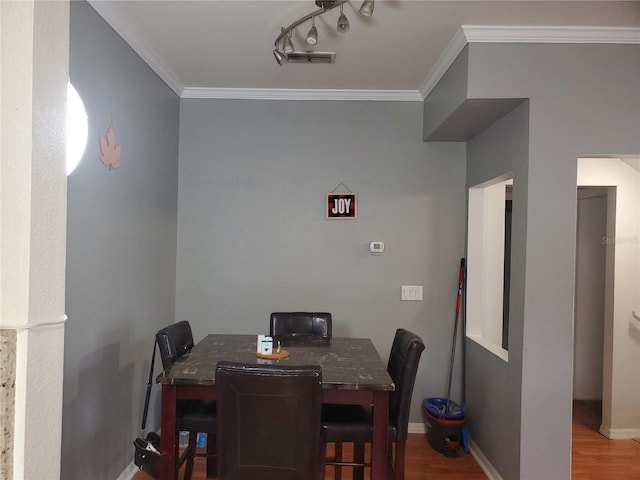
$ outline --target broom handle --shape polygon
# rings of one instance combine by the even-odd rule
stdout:
[[[146,421],[147,417],[151,391],[153,378],[154,364],[157,343],[154,339],[154,344],[151,362],[146,392],[143,414],[141,429],[143,433],[146,426]]]
[[[462,296],[464,277],[465,260],[463,257],[460,262],[458,285],[456,304],[455,318],[451,353],[450,364],[450,372],[448,381],[447,396],[447,401],[445,409],[445,413],[450,413],[450,403],[451,387],[455,357],[455,355],[459,317],[462,301]]]

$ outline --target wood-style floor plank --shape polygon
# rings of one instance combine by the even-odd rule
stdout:
[[[640,440],[610,440],[599,433],[599,429],[601,421],[601,402],[581,402],[574,402],[573,440],[572,451],[572,479],[577,480],[640,480]]]
[[[486,480],[487,476],[483,472],[470,454],[461,452],[459,458],[449,458],[433,450],[428,443],[425,435],[409,434],[405,455],[405,480],[430,480],[445,479],[452,480]],[[206,468],[205,458],[196,458],[192,480],[207,480],[205,468]],[[352,469],[348,467],[343,467],[342,480],[352,480]],[[334,480],[334,467],[327,465],[325,480]],[[344,459],[351,458],[352,449],[349,444],[345,444],[343,450]],[[153,480],[143,472],[138,472],[132,480]],[[333,456],[332,447],[330,443],[327,454],[329,457]],[[370,470],[365,468],[365,478],[370,478]],[[182,480],[184,472],[180,471],[180,479]],[[366,455],[369,459],[369,452],[367,448]]]
[[[640,480],[640,440],[609,440],[598,432],[601,416],[599,404],[590,402],[574,402],[572,462],[572,480]],[[406,480],[483,480],[488,478],[483,472],[470,454],[462,452],[458,458],[449,458],[433,450],[427,442],[425,435],[409,434],[406,451]],[[205,472],[205,460],[197,457],[192,480],[207,480]],[[152,480],[152,477],[138,471],[132,480]],[[351,468],[343,468],[342,479],[352,480]],[[326,480],[333,480],[334,471],[332,466],[326,466]],[[350,453],[346,444],[344,451],[345,456]],[[368,469],[365,473],[365,479],[369,476]],[[330,445],[328,455],[332,454]]]

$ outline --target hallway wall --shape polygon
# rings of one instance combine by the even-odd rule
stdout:
[[[602,400],[604,328],[605,320],[605,277],[607,210],[607,201],[606,190],[597,194],[582,194],[579,187],[578,196],[577,219],[576,275],[574,373],[573,400]]]

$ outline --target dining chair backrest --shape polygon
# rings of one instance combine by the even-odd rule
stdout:
[[[281,341],[286,345],[292,343],[306,344],[319,343],[330,343],[332,334],[332,317],[331,313],[325,312],[275,312],[270,314],[270,334],[274,339],[274,341]]]
[[[425,346],[423,342],[419,336],[405,329],[400,328],[396,331],[391,349],[387,367],[388,372],[395,383],[395,390],[390,394],[389,403],[389,420],[396,430],[396,441],[403,441],[407,440],[409,416],[412,396],[420,358]]]
[[[215,381],[218,407],[218,451],[219,455],[218,476],[221,480],[242,480],[258,478],[262,480],[311,480],[324,478],[324,440],[321,421],[322,389],[322,375],[320,366],[290,366],[245,364],[225,361],[217,364]]]
[[[194,345],[191,327],[188,321],[181,321],[162,328],[156,334],[156,340],[158,345],[163,366],[165,370],[171,367],[175,361],[189,351]]]
[[[189,440],[188,447],[178,460],[178,465],[186,461],[186,466],[184,470],[184,480],[191,480],[194,465],[194,459],[197,455],[206,457],[206,466],[207,476],[213,476],[217,470],[216,437],[217,422],[215,401],[191,400],[178,399],[177,404],[176,425],[177,430],[189,432]],[[156,334],[156,340],[164,370],[169,369],[181,357],[193,348],[194,342],[189,321],[180,321],[160,329]],[[199,452],[196,448],[199,431],[207,434],[206,453]]]

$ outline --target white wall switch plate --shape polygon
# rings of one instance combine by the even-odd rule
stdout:
[[[418,301],[422,301],[422,286],[410,285],[402,285],[401,290],[401,300]]]

